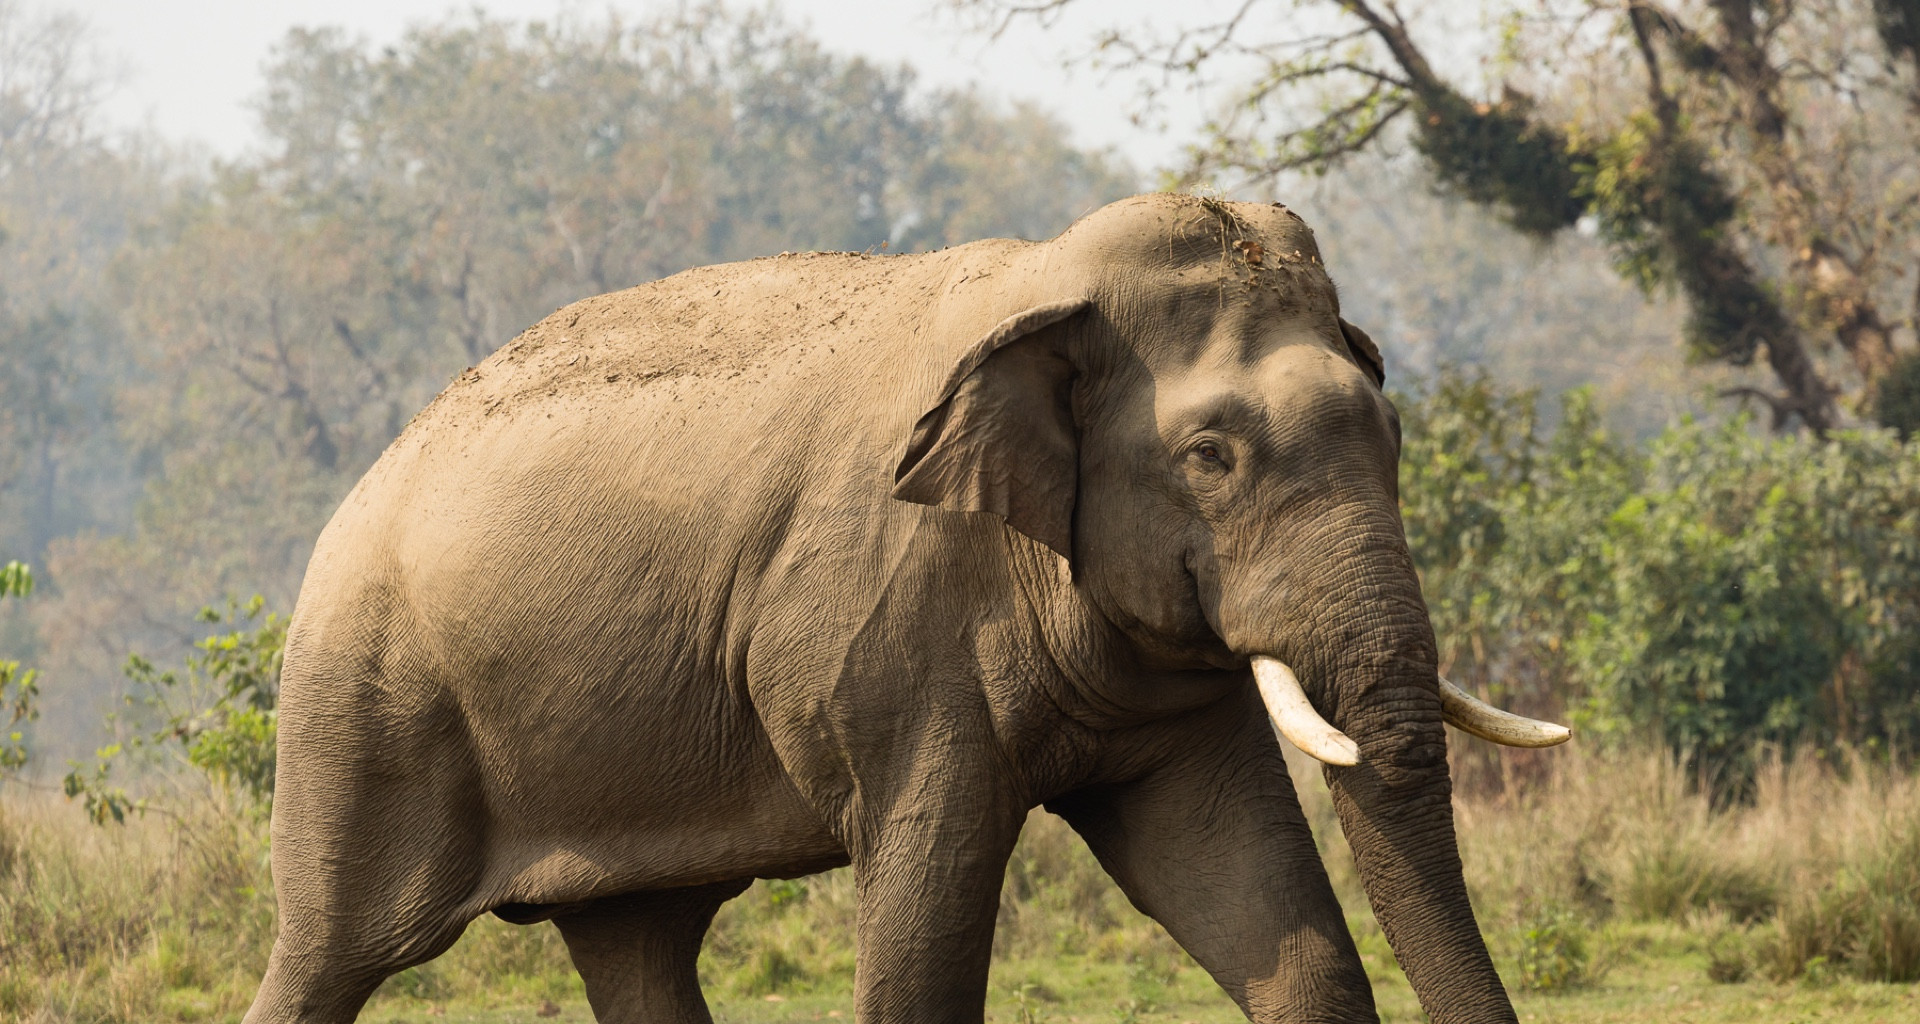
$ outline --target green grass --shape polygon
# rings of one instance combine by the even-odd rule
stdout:
[[[1602,955],[1613,961],[1597,983],[1561,993],[1515,992],[1520,1020],[1556,1024],[1905,1024],[1920,1019],[1920,986],[1834,978],[1778,983],[1761,979],[1721,985],[1707,979],[1708,952],[1701,935],[1675,925],[1636,923],[1607,931]],[[1082,956],[1063,955],[1047,959],[997,962],[990,983],[988,1019],[996,1022],[1070,1024],[1213,1024],[1245,1020],[1205,974],[1189,962],[1164,973]],[[481,999],[459,998],[437,1002],[387,994],[362,1019],[380,1024],[531,1024],[592,1020],[579,994],[553,1000],[560,1012],[549,1019],[537,1016],[543,996],[493,994]],[[853,1020],[850,976],[810,993],[717,994],[711,999],[716,1021],[749,1024]],[[1424,1020],[1402,976],[1391,967],[1382,946],[1365,951],[1383,1019],[1393,1024]],[[727,980],[709,977],[709,987],[727,990]]]
[[[1456,803],[1463,858],[1488,945],[1525,1021],[1780,1024],[1920,1021],[1920,861],[1920,778],[1861,763],[1768,766],[1750,803],[1714,810],[1664,757],[1557,753],[1552,772]],[[92,827],[71,804],[0,790],[0,1023],[237,1022],[252,995],[273,934],[272,896],[259,820],[210,802],[122,827]],[[1210,1022],[1242,1019],[1221,991],[1163,932],[1132,909],[1061,821],[1036,814],[1010,864],[995,941],[988,1013],[997,1022]],[[748,1022],[851,1020],[855,899],[848,871],[792,882],[760,883],[721,910],[707,941],[700,969],[718,1020]],[[390,979],[362,1019],[381,1022],[589,1020],[582,988],[551,925],[516,927],[486,916],[447,955]],[[1424,1020],[1365,904],[1318,772],[1297,765],[1295,776],[1387,1022]]]

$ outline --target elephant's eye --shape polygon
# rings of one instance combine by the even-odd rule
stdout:
[[[1221,443],[1213,441],[1202,441],[1191,449],[1191,455],[1209,470],[1223,470],[1227,468],[1227,458]]]

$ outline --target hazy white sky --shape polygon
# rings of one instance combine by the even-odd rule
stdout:
[[[149,124],[168,138],[198,140],[222,155],[239,155],[255,140],[254,118],[247,102],[261,90],[260,69],[272,46],[293,26],[342,25],[377,42],[397,39],[407,26],[476,5],[455,0],[27,0],[30,5],[76,13],[89,21],[106,53],[122,62],[128,77],[106,108],[111,121],[125,125]],[[1144,169],[1171,162],[1200,120],[1201,100],[1188,100],[1169,112],[1173,125],[1166,131],[1135,128],[1128,118],[1135,86],[1086,68],[1063,69],[1065,57],[1084,51],[1095,28],[1152,23],[1154,10],[1168,10],[1166,0],[1083,0],[1069,19],[1047,32],[1025,23],[995,42],[968,30],[934,0],[776,0],[792,21],[809,27],[830,49],[912,64],[926,82],[942,85],[974,83],[1001,97],[1038,99],[1071,125],[1079,145],[1116,148]],[[634,17],[670,8],[674,0],[492,0],[478,5],[494,16],[522,19],[549,18],[561,12],[590,16],[610,10]],[[1189,20],[1226,5],[1230,0],[1187,0],[1174,9]]]

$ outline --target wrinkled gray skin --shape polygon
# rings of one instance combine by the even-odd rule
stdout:
[[[1286,209],[1155,194],[1107,206],[1047,243],[988,241],[917,257],[807,254],[704,269],[564,308],[461,378],[411,425],[344,503],[318,543],[287,641],[272,849],[283,928],[248,1022],[349,1021],[384,976],[442,953],[478,914],[559,925],[601,1021],[707,1021],[694,959],[714,909],[758,877],[795,876],[852,863],[859,888],[857,1008],[866,1022],[981,1021],[991,936],[1005,863],[1029,808],[1042,803],[1076,827],[1134,903],[1161,923],[1256,1021],[1375,1021],[1370,991],[1247,668],[1257,653],[1292,664],[1321,714],[1358,742],[1364,760],[1326,773],[1373,908],[1426,1010],[1440,1023],[1514,1020],[1467,903],[1453,830],[1433,637],[1396,509],[1397,424],[1370,341],[1344,324],[1309,230]]]

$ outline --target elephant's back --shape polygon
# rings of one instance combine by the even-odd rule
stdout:
[[[894,363],[903,352],[885,350],[910,341],[954,251],[922,256],[877,256],[853,253],[804,253],[694,269],[630,289],[587,298],[556,311],[456,378],[403,432],[394,449],[444,444],[486,418],[512,416],[531,403],[544,416],[624,403],[629,397],[653,390],[669,390],[707,405],[762,400],[760,385],[797,369],[834,362],[830,357],[866,351]]]

